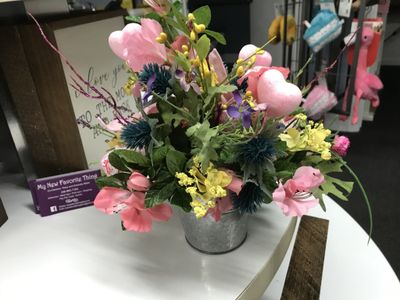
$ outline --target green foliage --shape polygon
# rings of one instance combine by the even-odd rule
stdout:
[[[109,153],[108,158],[111,165],[117,169],[121,171],[130,171],[128,167],[125,165],[125,161],[121,158],[120,157],[118,154],[113,151]]]
[[[170,200],[170,203],[177,206],[181,207],[185,212],[190,212],[192,208],[190,204],[190,203],[192,200],[190,196],[182,187],[178,186],[177,185],[175,191]]]
[[[186,157],[184,153],[173,149],[171,149],[167,152],[166,157],[166,165],[168,169],[172,176],[175,176],[176,172],[182,172],[186,163]]]
[[[104,187],[110,187],[123,188],[124,186],[124,184],[118,179],[112,176],[101,176],[96,179],[96,184],[99,189],[103,188]]]
[[[145,207],[148,208],[155,206],[164,202],[170,199],[174,192],[176,187],[174,182],[164,183],[166,182],[159,182],[157,183],[153,183],[148,191],[147,191],[145,199]]]
[[[343,180],[327,175],[333,173],[338,173],[342,172],[343,163],[339,161],[326,161],[311,157],[306,159],[309,161],[319,162],[314,166],[319,169],[324,176],[325,182],[319,187],[319,191],[317,190],[313,191],[314,195],[321,200],[322,198],[322,194],[330,195],[340,200],[347,201],[347,197],[351,192],[353,188],[353,182]],[[346,194],[343,193],[346,192]]]
[[[164,145],[164,146],[157,148],[155,148],[151,154],[152,162],[153,160],[153,165],[159,166],[165,159],[169,150],[169,147]]]
[[[187,35],[189,35],[189,31],[187,25],[186,27],[186,22],[185,17],[181,12],[180,3],[176,3],[180,1],[176,1],[172,7],[172,17],[167,17],[166,19],[167,23],[171,25],[173,27],[183,32]],[[172,18],[175,17],[175,20]]]
[[[211,20],[211,11],[209,6],[203,6],[196,9],[196,10],[192,12],[195,17],[195,22],[198,24],[203,24],[207,27],[209,24]]]
[[[210,161],[218,161],[218,155],[215,149],[220,146],[211,140],[218,134],[218,127],[210,128],[210,124],[207,119],[202,123],[198,123],[191,127],[186,130],[186,135],[191,138],[192,144],[192,154],[198,156],[203,170],[204,172],[208,166]]]
[[[210,50],[210,46],[211,44],[210,39],[206,36],[208,35],[202,35],[198,41],[197,42],[195,46],[197,53],[200,59],[201,60],[205,59],[207,56]]]
[[[186,56],[182,53],[181,52],[177,52],[177,57],[176,55],[175,59],[179,66],[181,66],[184,71],[189,72],[191,69],[191,65],[189,61]]]
[[[223,45],[226,45],[226,40],[223,34],[221,34],[221,33],[210,30],[206,30],[205,33],[210,36],[214,38],[217,42]]]
[[[124,149],[119,149],[112,151],[118,156],[131,166],[146,167],[150,166],[150,161],[147,157],[140,153],[135,151]]]
[[[135,23],[139,23],[140,25],[141,21],[141,17],[137,16],[125,16],[125,20],[129,22]]]

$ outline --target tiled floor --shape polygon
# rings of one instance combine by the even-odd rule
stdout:
[[[361,133],[350,135],[352,142],[351,148],[347,158],[350,164],[357,173],[364,184],[371,200],[373,209],[374,221],[373,238],[391,264],[398,277],[400,277],[400,88],[400,67],[383,67],[381,71],[381,77],[385,86],[380,95],[381,105],[377,110],[374,122],[364,122]],[[356,187],[348,203],[340,203],[356,220],[367,231],[369,224],[367,210],[359,191]]]

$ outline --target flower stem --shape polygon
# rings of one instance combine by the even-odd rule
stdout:
[[[152,95],[163,101],[164,101],[172,107],[184,114],[188,116],[191,120],[192,122],[196,123],[196,121],[192,115],[188,112],[177,106],[169,101],[166,97],[164,98],[158,95],[157,93],[153,92],[152,91]]]
[[[340,158],[340,159],[345,167],[353,177],[357,183],[362,193],[364,199],[367,206],[369,217],[370,226],[369,227],[369,235],[368,244],[370,240],[372,235],[373,226],[373,222],[372,211],[369,199],[367,194],[360,180],[356,174],[345,161]]]

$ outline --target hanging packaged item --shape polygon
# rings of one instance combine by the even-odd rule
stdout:
[[[319,84],[312,89],[306,98],[305,102],[303,106],[308,117],[313,118],[311,119],[317,120],[321,118],[324,114],[332,109],[338,103],[335,94],[328,89],[325,77],[321,77],[319,80]]]
[[[383,83],[378,76],[368,70],[368,68],[374,64],[376,60],[380,42],[380,33],[383,23],[381,19],[366,19],[363,23],[361,35],[360,48],[358,59],[354,88],[355,102],[353,106],[353,111],[351,123],[355,125],[358,121],[360,99],[368,100],[371,101],[371,105],[375,108],[379,106],[380,101],[378,93],[383,87]],[[349,65],[353,64],[353,59],[355,48],[356,36],[355,32],[357,27],[353,25],[351,33],[345,37],[344,41],[349,48],[347,60]],[[342,107],[343,111],[347,105],[347,97],[345,97]],[[341,116],[341,120],[346,120],[347,116]],[[353,24],[358,24],[358,20],[354,20]],[[347,87],[346,92],[346,96],[349,91]]]
[[[344,21],[339,19],[335,13],[330,10],[321,10],[313,19],[310,24],[308,21],[303,21],[307,28],[303,36],[303,37],[309,46],[315,53],[319,51],[326,45],[335,39],[340,35]]]
[[[268,29],[268,40],[271,40],[271,44],[276,44],[285,38],[285,18],[282,9],[283,4],[279,4],[275,3],[275,17]],[[290,46],[295,40],[297,31],[297,27],[295,19],[292,15],[287,15],[286,20],[286,44]]]

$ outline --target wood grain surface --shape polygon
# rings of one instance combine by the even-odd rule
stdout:
[[[303,216],[300,223],[287,274],[281,299],[288,300],[295,300],[299,299],[310,300],[319,299],[322,276],[329,221],[309,216]]]

